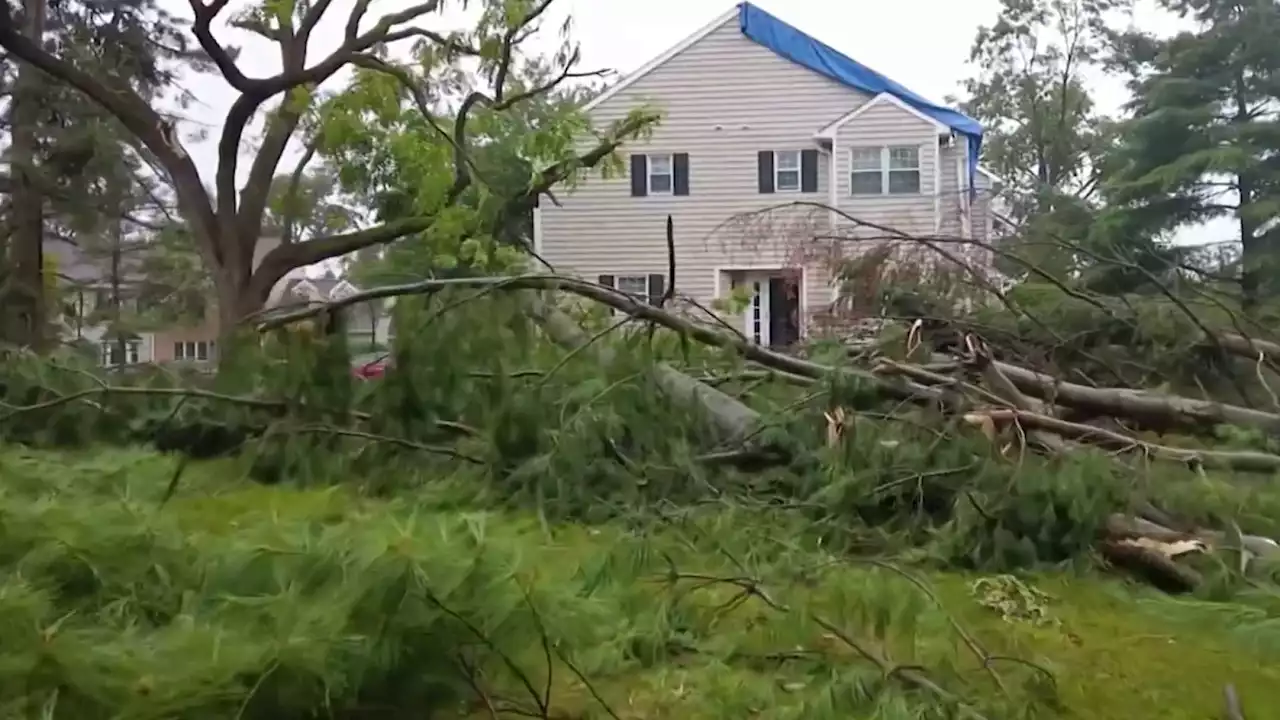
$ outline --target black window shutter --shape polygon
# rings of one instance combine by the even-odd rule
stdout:
[[[818,151],[815,149],[806,149],[801,152],[801,191],[805,193],[814,193],[818,192]]]
[[[642,154],[632,154],[630,159],[631,185],[631,195],[637,197],[646,196],[648,183],[647,155]]]
[[[689,195],[689,153],[676,153],[672,155],[673,178],[673,194],[677,196],[685,196]]]
[[[648,274],[648,289],[649,303],[655,306],[659,306],[665,291],[665,276],[661,274]]]
[[[615,280],[613,275],[605,274],[599,275],[597,280],[598,284],[611,288],[615,287]]]
[[[764,194],[771,194],[775,192],[774,179],[774,155],[772,151],[759,151],[758,156],[758,179],[759,193]]]

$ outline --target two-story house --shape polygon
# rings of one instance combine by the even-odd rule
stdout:
[[[663,118],[650,137],[624,146],[627,173],[620,178],[583,177],[576,188],[559,190],[557,207],[544,203],[535,212],[534,248],[556,268],[643,296],[660,296],[667,269],[666,220],[673,218],[677,293],[707,307],[736,287],[746,287],[750,298],[745,315],[732,317],[748,337],[761,344],[788,345],[808,331],[814,318],[830,310],[836,295],[836,262],[874,243],[903,242],[894,235],[955,239],[960,252],[972,255],[973,242],[990,234],[989,202],[995,179],[977,166],[983,128],[960,112],[932,103],[749,3],[741,3],[613,86],[584,107],[594,125],[602,129],[643,105],[662,110]]]

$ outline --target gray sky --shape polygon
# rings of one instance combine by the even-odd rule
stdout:
[[[961,80],[971,73],[966,60],[977,27],[994,22],[998,0],[896,0],[889,2],[842,0],[754,0],[758,6],[935,102],[956,91]],[[574,36],[582,46],[583,68],[612,68],[625,74],[663,52],[732,6],[734,0],[558,0],[548,14],[546,37],[539,45],[549,51],[555,44],[555,30],[567,15],[574,19]],[[209,133],[210,140],[187,145],[207,182],[211,183],[214,173],[216,136],[234,95],[219,77],[196,81],[194,89],[200,102],[185,113]],[[274,44],[222,26],[214,31],[225,43],[241,43],[240,65],[249,75],[266,75],[279,70]],[[313,36],[310,55],[313,61],[337,47],[351,0],[336,0]],[[1140,0],[1132,21],[1139,27],[1167,34],[1177,28],[1177,21],[1156,11],[1153,0]],[[1114,109],[1126,99],[1123,87],[1116,79],[1100,75],[1094,80],[1099,102],[1104,109]],[[1180,232],[1179,240],[1193,242],[1224,240],[1233,236],[1229,222]],[[467,17],[458,9],[427,19],[437,30],[463,26]],[[367,22],[411,4],[406,0],[375,0]],[[181,17],[191,17],[186,0],[160,0],[162,5]],[[246,2],[232,2],[231,9],[247,7]],[[460,8],[458,0],[448,4]]]

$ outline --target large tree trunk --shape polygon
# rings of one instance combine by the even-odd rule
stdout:
[[[237,339],[246,319],[250,319],[262,310],[267,297],[258,291],[250,280],[252,268],[250,264],[251,260],[243,263],[241,258],[229,257],[226,265],[214,268],[214,285],[217,297],[218,317],[218,343],[220,358],[233,351],[237,344]]]
[[[0,311],[3,315],[3,340],[42,351],[47,347],[47,302],[43,272],[43,197],[40,192],[34,166],[42,93],[43,75],[37,68],[25,63],[20,67],[15,85],[11,116],[12,130],[11,164],[13,185],[11,200],[13,220],[7,251],[7,275],[4,279],[4,291],[0,296]],[[27,0],[24,7],[25,35],[38,43],[43,34],[46,8],[43,0]]]
[[[740,444],[759,431],[761,420],[759,413],[733,397],[661,362],[653,367],[653,378],[677,403],[704,413],[709,423],[724,442]],[[572,350],[578,350],[591,344],[591,339],[572,318],[556,308],[539,294],[531,292],[526,294],[530,314],[554,342]],[[613,362],[615,352],[607,346],[599,346],[596,351],[601,364],[607,366]]]

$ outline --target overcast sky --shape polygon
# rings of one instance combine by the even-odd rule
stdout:
[[[754,4],[936,102],[957,91],[960,81],[971,73],[966,60],[977,27],[994,22],[999,0],[757,0]],[[567,15],[573,17],[576,40],[580,41],[584,68],[612,68],[625,74],[666,50],[735,4],[730,0],[557,0],[548,16],[545,50],[555,46],[555,30]],[[187,147],[210,185],[214,174],[216,136],[234,95],[221,79],[210,77],[192,87],[201,103],[185,112],[210,135],[210,140]],[[225,42],[241,44],[240,66],[250,75],[266,75],[279,70],[274,44],[225,27],[214,29]],[[338,46],[351,0],[336,0],[312,38],[310,58],[314,61]],[[1155,9],[1153,0],[1141,0],[1132,21],[1140,27],[1164,33],[1173,31],[1179,24]],[[1094,83],[1100,105],[1111,111],[1126,99],[1119,80],[1099,75]],[[446,0],[451,11],[426,19],[434,29],[461,27],[466,21],[458,0]],[[1186,240],[1198,242],[1229,239],[1230,223],[1197,229]],[[368,21],[411,4],[405,0],[374,0]],[[187,0],[161,0],[161,5],[185,19],[191,15]],[[247,3],[232,1],[232,8],[245,7]]]

